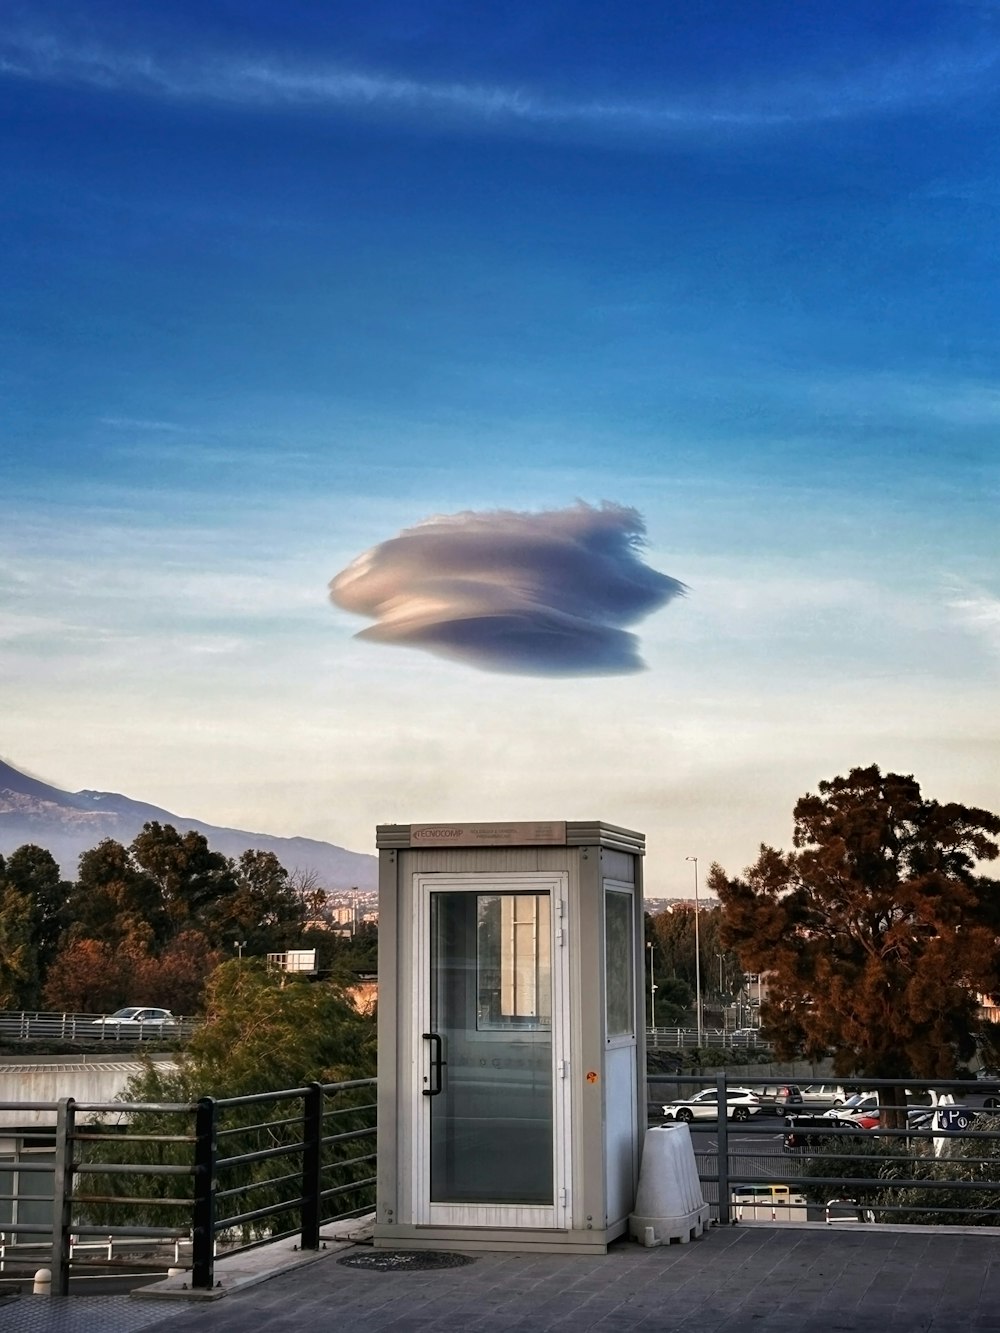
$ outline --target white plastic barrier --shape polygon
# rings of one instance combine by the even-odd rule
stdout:
[[[686,1243],[702,1235],[709,1218],[710,1210],[703,1197],[688,1124],[676,1123],[652,1128],[646,1132],[635,1209],[629,1220],[629,1236],[648,1247],[675,1242]]]

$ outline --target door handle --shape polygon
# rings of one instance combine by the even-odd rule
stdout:
[[[431,1043],[429,1070],[429,1080],[430,1086],[422,1090],[422,1096],[437,1096],[443,1091],[442,1076],[442,1071],[447,1062],[443,1058],[443,1043],[440,1034],[431,1032],[422,1034],[423,1039]]]

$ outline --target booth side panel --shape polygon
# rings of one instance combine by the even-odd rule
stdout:
[[[635,1132],[635,1106],[637,1095],[635,1049],[632,1045],[609,1048],[606,1054],[605,1071],[605,1130],[607,1217],[608,1225],[628,1219],[634,1209],[638,1171],[639,1144]]]
[[[397,981],[400,955],[398,897],[398,861],[396,851],[384,850],[379,852],[379,908],[378,973],[379,977],[377,1083],[378,1147],[376,1217],[378,1222],[391,1222],[399,1218],[400,1202],[398,1196],[399,1160],[397,1096],[398,1064],[397,1043],[401,1035],[397,1025],[399,1002]],[[403,951],[408,953],[408,942],[404,940]]]
[[[602,894],[624,885],[632,886],[632,992],[633,1010],[631,1039],[607,1038],[606,1028],[604,1115],[605,1178],[607,1225],[625,1224],[634,1209],[644,1126],[638,1124],[638,1107],[645,1113],[645,1077],[643,988],[642,971],[644,964],[644,930],[641,885],[641,858],[627,852],[604,848],[601,853],[602,875]],[[607,1021],[602,1013],[602,1026]]]
[[[645,967],[646,963],[644,891],[644,865],[642,856],[633,856],[636,912],[635,930],[636,972],[637,981],[635,997],[637,1042],[635,1051],[638,1092],[635,1111],[636,1117],[636,1140],[639,1150],[636,1156],[633,1196],[637,1193],[641,1163],[641,1152],[648,1126],[648,1081],[646,1035]]]
[[[580,848],[579,873],[579,896],[573,916],[578,934],[575,952],[578,966],[579,987],[572,1001],[578,1020],[571,1063],[574,1091],[578,1096],[577,1130],[573,1147],[575,1181],[573,1219],[575,1228],[603,1232],[606,1226],[605,1125],[606,1070],[604,1032],[605,989],[603,970],[603,921],[598,910],[601,904],[602,874],[601,851],[597,846]]]

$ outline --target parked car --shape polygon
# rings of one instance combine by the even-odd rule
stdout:
[[[687,1122],[697,1119],[719,1119],[719,1100],[717,1088],[710,1088],[688,1099],[679,1099],[663,1106],[664,1118]],[[760,1111],[760,1101],[756,1094],[745,1088],[730,1087],[726,1091],[726,1116],[737,1121],[745,1121]]]
[[[877,1120],[880,1114],[880,1095],[878,1091],[869,1093],[859,1093],[852,1096],[840,1107],[831,1109],[823,1114],[831,1118],[848,1119],[856,1119],[867,1116]],[[916,1091],[908,1088],[903,1090],[908,1117],[912,1120],[914,1112],[926,1109],[930,1100],[929,1095],[922,1091]]]
[[[827,1108],[833,1108],[843,1105],[851,1094],[841,1084],[833,1084],[821,1083],[802,1086],[802,1096],[804,1104],[808,1106],[816,1106],[821,1105]]]
[[[850,1120],[865,1116],[873,1116],[877,1118],[879,1111],[879,1098],[877,1093],[857,1093],[850,1097],[842,1104],[822,1113],[825,1118],[836,1120]]]
[[[163,1008],[130,1006],[121,1009],[110,1015],[94,1020],[92,1025],[101,1028],[106,1033],[109,1029],[117,1036],[153,1037],[178,1027],[178,1021],[169,1010]]]
[[[789,1116],[786,1120],[787,1129],[783,1137],[783,1149],[787,1152],[792,1152],[850,1139],[856,1140],[869,1134],[871,1128],[861,1125],[859,1120],[833,1118],[827,1114]]]
[[[759,1102],[760,1114],[783,1114],[785,1084],[770,1082],[768,1083],[750,1083],[747,1088],[757,1097]]]
[[[775,1098],[776,1108],[779,1114],[784,1115],[794,1114],[804,1106],[804,1097],[802,1089],[797,1084],[787,1084],[779,1087]]]

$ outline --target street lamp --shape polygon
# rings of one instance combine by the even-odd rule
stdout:
[[[246,946],[247,941],[233,940],[233,946],[238,952],[238,957],[241,961],[243,950]]]
[[[651,1030],[655,1030],[655,993],[657,988],[654,981],[653,963],[654,957],[654,945],[651,941],[646,943],[649,951],[649,979],[650,1001],[650,1020],[649,1025]]]
[[[700,946],[699,925],[700,909],[698,891],[698,857],[687,856],[686,860],[694,863],[695,921],[695,968],[696,990],[696,1015],[697,1037],[698,1046],[702,1046],[703,1034],[701,989],[700,966]]]

